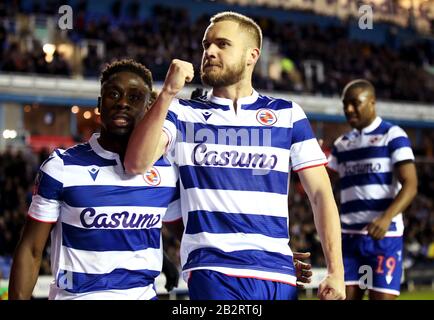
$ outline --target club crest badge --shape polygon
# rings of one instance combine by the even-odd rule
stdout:
[[[153,167],[150,169],[145,173],[144,173],[143,177],[146,183],[152,186],[156,186],[160,184],[161,182],[161,177],[158,171],[155,167]]]
[[[259,109],[257,113],[256,118],[259,123],[263,125],[270,126],[277,122],[277,118],[273,111],[269,109]]]

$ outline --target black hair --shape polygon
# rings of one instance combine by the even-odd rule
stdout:
[[[149,88],[152,92],[152,75],[151,71],[142,64],[135,61],[131,59],[125,59],[121,60],[117,60],[107,65],[101,74],[100,82],[102,86],[113,74],[121,72],[131,72],[136,74],[142,78],[144,82]]]

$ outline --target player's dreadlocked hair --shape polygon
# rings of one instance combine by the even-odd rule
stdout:
[[[141,64],[131,59],[125,59],[119,60],[113,62],[105,67],[105,68],[102,72],[100,80],[102,86],[113,74],[120,72],[131,72],[136,74],[141,77],[144,81],[146,85],[148,85],[149,89],[152,90],[152,75],[151,71]]]

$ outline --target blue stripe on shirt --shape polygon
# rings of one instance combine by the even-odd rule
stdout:
[[[91,229],[76,227],[62,222],[62,235],[63,245],[74,249],[90,251],[132,251],[143,250],[149,248],[160,248],[160,228],[142,229]]]
[[[355,212],[366,211],[385,211],[390,205],[394,199],[388,198],[383,199],[379,199],[361,200],[352,200],[341,204],[340,209],[341,207],[341,214],[346,214]]]
[[[372,173],[353,175],[346,176],[341,178],[339,184],[340,182],[340,188],[341,190],[355,186],[374,185],[392,185],[393,175],[391,172],[386,172],[384,173]]]
[[[411,148],[411,145],[409,139],[405,137],[397,137],[389,142],[388,145],[388,146],[390,153],[392,153],[396,150],[402,148],[407,147]]]
[[[386,146],[372,147],[369,147],[354,149],[353,150],[337,152],[337,157],[338,163],[341,163],[351,161],[359,161],[363,159],[378,158],[384,158],[389,157],[389,150]]]
[[[384,135],[388,133],[388,132],[394,125],[389,122],[383,120],[382,119],[380,124],[377,128],[370,132],[364,132],[365,135]]]
[[[192,211],[188,213],[188,220],[186,228],[186,234],[195,234],[203,232],[214,233],[236,233],[257,234],[277,238],[287,238],[288,236],[287,219],[282,217],[250,214],[231,213],[219,212],[214,212],[200,210],[196,211]]]
[[[174,112],[169,110],[166,116],[166,120],[167,120],[171,122],[176,126],[177,121],[178,119],[178,115]]]
[[[289,275],[295,275],[292,256],[286,255],[279,253],[260,250],[243,250],[227,252],[214,248],[200,248],[191,252],[188,257],[187,261],[183,268],[185,270],[191,268],[206,266],[208,267],[213,266],[234,268],[241,269],[248,269],[281,273]]]
[[[147,270],[114,269],[112,272],[104,274],[90,274],[75,272],[64,270],[60,270],[56,281],[57,286],[65,289],[65,291],[73,293],[83,293],[96,291],[119,290],[125,290],[127,289],[145,287],[154,283],[155,279],[160,273],[159,271]]]
[[[228,105],[220,105],[212,102],[208,100],[203,101],[199,100],[191,100],[179,99],[179,104],[183,105],[184,106],[188,106],[195,109],[200,109],[204,110],[211,109],[219,109],[224,111],[228,111],[231,110],[230,106]]]
[[[185,189],[195,188],[204,189],[236,190],[243,191],[253,191],[274,193],[281,194],[287,194],[288,180],[288,173],[269,170],[267,174],[261,175],[254,175],[259,170],[247,169],[227,168],[196,166],[181,166],[179,169],[181,180]]]
[[[176,195],[176,187],[144,187],[122,186],[109,186],[101,185],[91,186],[73,186],[64,188],[64,200],[69,206],[76,207],[89,207],[112,206],[135,206],[158,207],[166,207],[172,201]]]
[[[66,150],[62,155],[62,159],[65,166],[71,165],[86,166],[84,167],[94,165],[100,167],[109,166],[113,166],[117,165],[116,160],[112,159],[106,159],[101,157],[94,152],[89,143],[80,144]]]
[[[61,200],[62,198],[63,184],[46,173],[41,170],[38,172],[37,181],[36,179],[37,194],[47,199],[54,200]]]
[[[312,130],[309,122],[307,118],[305,118],[294,122],[293,127],[293,129],[292,144],[296,143],[301,142],[315,138],[314,134]]]
[[[331,153],[336,159],[337,156],[337,150],[336,146],[333,146]]]
[[[285,109],[291,109],[292,107],[292,102],[287,100],[270,98],[270,97],[260,95],[258,99],[258,100],[251,104],[249,104],[241,105],[241,109],[246,110],[252,110],[269,109],[275,111]]]

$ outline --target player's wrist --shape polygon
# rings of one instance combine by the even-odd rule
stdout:
[[[329,277],[340,279],[340,278],[344,279],[344,274],[343,270],[341,271],[328,271],[327,274]]]
[[[339,278],[342,277],[343,279],[344,275],[344,269],[342,264],[342,266],[338,266],[340,265],[338,264],[334,265],[331,265],[327,266],[327,272],[328,276]]]
[[[178,90],[172,86],[170,85],[164,85],[162,89],[160,94],[161,98],[168,99],[173,99],[180,90]]]
[[[386,211],[385,213],[384,211],[383,218],[388,220],[389,222],[392,221],[392,220],[395,215],[394,213]]]

